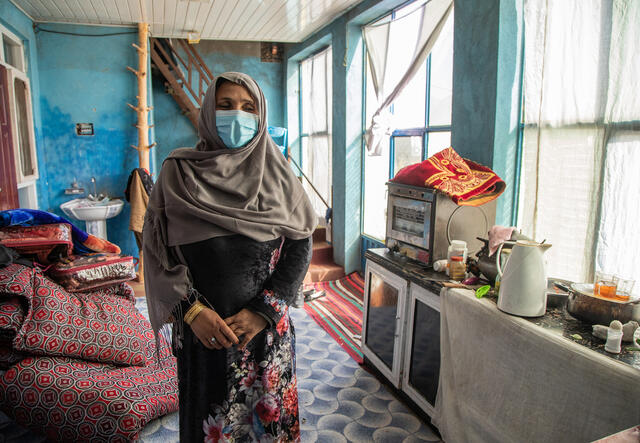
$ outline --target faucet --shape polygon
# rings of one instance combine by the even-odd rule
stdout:
[[[104,194],[98,194],[97,192],[96,181],[95,177],[91,176],[90,180],[93,186],[93,194],[89,193],[88,195],[88,199],[94,201],[99,201],[104,199]]]
[[[91,176],[90,180],[93,186],[93,190],[94,190],[93,194],[91,193],[88,194],[89,199],[94,200],[95,200],[97,196],[96,183],[95,177]]]

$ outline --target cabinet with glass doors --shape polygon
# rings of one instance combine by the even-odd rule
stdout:
[[[430,417],[434,414],[440,367],[440,298],[434,287],[419,284],[398,272],[399,268],[396,263],[386,267],[379,253],[375,262],[367,257],[365,271],[365,287],[362,347],[365,363],[371,365],[397,388],[405,394]],[[372,256],[370,249],[366,255]]]

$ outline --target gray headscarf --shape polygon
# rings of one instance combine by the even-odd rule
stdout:
[[[205,96],[199,118],[199,141],[194,148],[180,148],[173,151],[165,160],[149,201],[143,232],[145,287],[151,323],[156,331],[166,322],[175,306],[193,289],[188,269],[176,256],[172,247],[220,236],[240,234],[261,242],[284,236],[294,239],[308,238],[315,228],[317,217],[300,182],[284,157],[267,132],[267,116],[266,101],[261,90],[252,78],[242,73],[229,72],[220,75],[210,86]],[[217,134],[216,124],[215,93],[221,78],[244,86],[255,100],[259,115],[259,127],[256,135],[244,148],[228,149]]]

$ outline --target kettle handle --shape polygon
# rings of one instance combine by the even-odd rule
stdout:
[[[501,266],[501,261],[500,259],[502,250],[504,245],[507,244],[514,246],[516,243],[515,241],[511,241],[507,240],[508,241],[505,241],[500,244],[496,253],[496,266],[499,275],[502,279],[503,273]]]

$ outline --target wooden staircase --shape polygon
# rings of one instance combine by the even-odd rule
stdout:
[[[173,96],[184,114],[188,117],[196,129],[198,128],[198,120],[199,112],[204,96],[209,85],[213,80],[213,75],[193,45],[188,44],[185,39],[168,39],[150,38],[150,53],[153,64],[160,72],[164,78],[168,93]]]
[[[326,229],[323,227],[317,227],[313,234],[313,253],[311,263],[303,283],[309,283],[335,280],[344,277],[344,269],[340,266],[334,263],[333,258],[333,248],[326,240]]]

